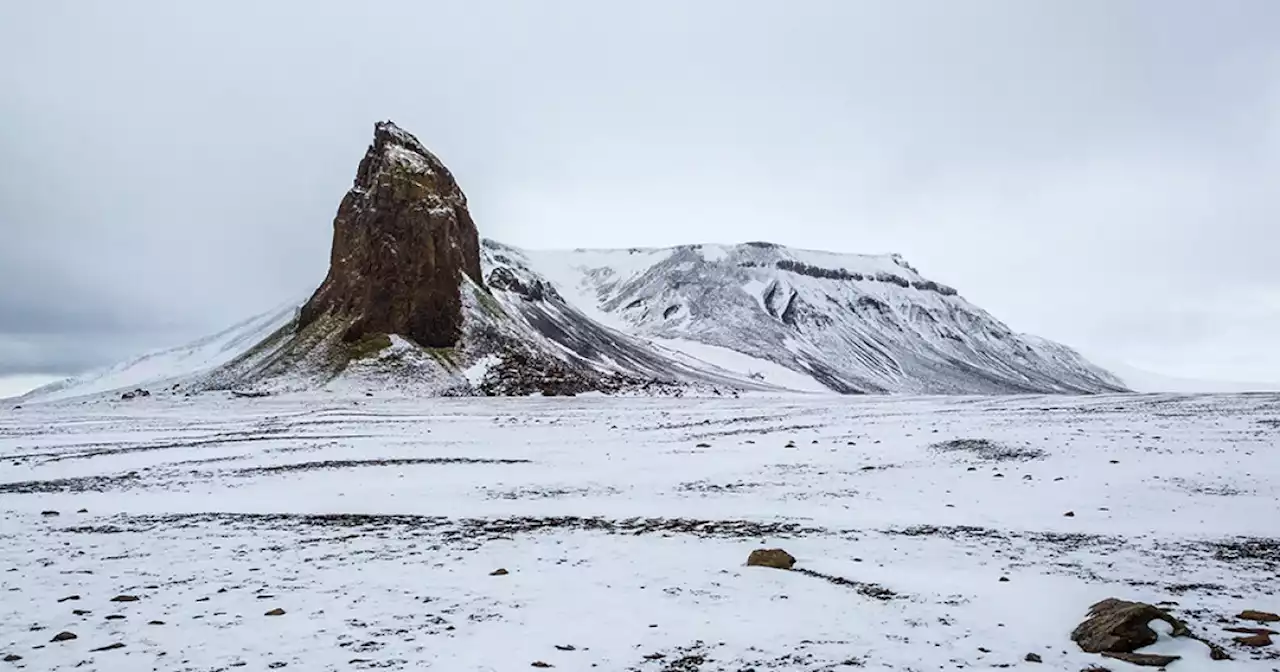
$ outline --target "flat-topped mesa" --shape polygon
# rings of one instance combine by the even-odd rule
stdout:
[[[427,347],[452,347],[461,335],[463,317],[459,289],[463,274],[482,286],[478,231],[467,209],[466,198],[447,168],[412,135],[388,121],[375,124],[374,140],[360,164],[354,184],[343,199],[336,215],[329,271],[324,281],[299,312],[299,332],[326,315],[349,322],[342,336],[347,343],[369,335],[398,334]]]

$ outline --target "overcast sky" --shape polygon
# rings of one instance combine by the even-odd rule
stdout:
[[[483,236],[529,247],[645,246],[756,240],[850,252],[899,252],[927,276],[950,285],[1016,329],[1056,339],[1096,355],[1177,376],[1280,381],[1280,2],[1269,0],[818,2],[557,1],[379,2],[70,2],[43,0],[0,7],[0,376],[68,374],[209,333],[314,288],[325,274],[333,214],[379,119],[393,119],[437,152],[461,182]]]

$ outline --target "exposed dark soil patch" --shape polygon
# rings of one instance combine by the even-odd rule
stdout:
[[[506,490],[484,490],[487,499],[517,500],[526,499],[557,499],[575,497],[600,496],[608,496],[620,494],[620,491],[614,488],[540,488],[523,487]]]
[[[883,601],[887,601],[897,598],[899,594],[883,586],[874,583],[857,581],[804,568],[793,568],[792,571],[824,580],[836,585],[853,589],[864,596]]]
[[[1236,563],[1248,565],[1264,570],[1280,570],[1280,539],[1268,538],[1256,538],[1242,537],[1236,539],[1212,542],[1208,542],[1207,546],[1217,560],[1227,563]]]
[[[25,481],[0,484],[0,494],[14,494],[102,492],[113,490],[127,489],[141,484],[143,479],[135,471],[126,474],[82,477],[33,481]]]
[[[955,439],[933,444],[929,447],[934,451],[948,453],[967,453],[982,460],[999,462],[1010,461],[1025,461],[1043,459],[1047,454],[1042,450],[1031,448],[1003,445],[986,439]]]
[[[679,484],[675,489],[681,492],[690,492],[719,494],[748,492],[762,486],[764,484],[742,482],[719,484],[706,481],[696,481]]]
[[[192,439],[142,444],[124,445],[96,443],[82,446],[96,448],[75,452],[70,451],[31,453],[7,456],[0,459],[20,461],[35,458],[46,458],[50,462],[90,458],[113,455],[174,449],[205,447],[216,445],[274,440],[288,441],[293,440],[321,441],[328,440],[346,440],[360,438],[370,438],[375,435],[367,434],[306,435],[288,435],[289,427],[283,427],[278,429],[256,430],[252,432],[231,432]]]
[[[456,457],[439,457],[437,458],[421,458],[313,461],[300,463],[239,469],[231,473],[237,476],[251,476],[284,473],[355,468],[359,467],[458,464],[528,464],[531,460],[521,459],[474,458]]]
[[[721,538],[758,538],[826,534],[828,530],[804,527],[796,523],[771,523],[737,520],[707,520],[672,518],[634,518],[618,520],[595,517],[524,517],[481,519],[455,519],[431,516],[352,514],[277,514],[200,513],[148,516],[119,516],[113,519],[114,527],[133,532],[146,532],[159,527],[196,528],[220,523],[233,526],[295,529],[307,527],[364,528],[368,531],[398,529],[437,533],[446,540],[499,538],[524,533],[565,530],[637,535],[643,534],[678,533]],[[101,531],[97,528],[69,528],[65,531]]]

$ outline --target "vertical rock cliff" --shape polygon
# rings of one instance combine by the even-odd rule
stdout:
[[[463,275],[482,286],[478,231],[467,209],[466,198],[447,168],[413,136],[388,121],[376,124],[373,142],[360,163],[354,184],[343,199],[336,216],[329,271],[324,281],[302,308],[297,323],[300,332],[326,315],[348,324],[341,338],[350,343],[372,335],[399,334],[425,347],[454,347],[461,335],[464,317],[458,289]]]

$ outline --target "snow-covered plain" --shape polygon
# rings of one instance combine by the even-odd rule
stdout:
[[[1280,611],[1280,395],[1028,397],[848,397],[415,399],[326,395],[253,399],[156,395],[131,402],[60,403],[0,411],[0,654],[22,657],[5,665],[28,670],[307,670],[415,669],[498,671],[532,668],[645,671],[1035,669],[1132,668],[1079,651],[1068,637],[1091,603],[1106,597],[1165,602],[1201,634],[1228,647],[1235,661],[1213,662],[1196,642],[1161,642],[1186,655],[1169,670],[1276,670],[1275,649],[1246,649],[1231,642],[1222,622],[1245,608]],[[750,550],[784,547],[805,573],[743,566]],[[63,630],[77,639],[51,642]]]

